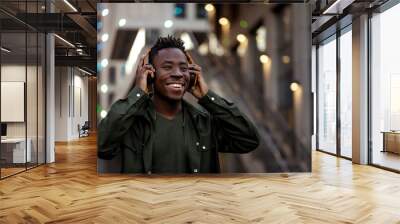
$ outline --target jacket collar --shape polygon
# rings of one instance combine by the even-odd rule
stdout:
[[[207,112],[198,108],[197,108],[191,104],[187,101],[183,99],[182,100],[182,105],[183,113],[188,113],[188,115],[196,120],[198,116],[206,117],[207,116]],[[156,117],[156,113],[153,101],[150,98],[148,104],[150,105],[148,105],[145,117],[152,122],[155,121]]]

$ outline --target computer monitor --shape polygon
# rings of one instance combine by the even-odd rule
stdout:
[[[1,134],[2,138],[3,136],[7,136],[7,124],[5,123],[1,123]]]

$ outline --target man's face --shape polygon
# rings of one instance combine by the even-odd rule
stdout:
[[[180,49],[176,48],[166,48],[159,51],[154,57],[153,61],[153,65],[156,71],[155,78],[154,89],[155,87],[155,93],[166,98],[170,100],[181,100],[189,84],[190,77],[188,69],[188,62],[186,56]]]

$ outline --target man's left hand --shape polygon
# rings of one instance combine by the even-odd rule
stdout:
[[[188,66],[190,75],[191,74],[195,74],[197,79],[194,85],[190,90],[189,88],[189,92],[193,95],[198,99],[199,99],[206,95],[208,91],[208,86],[205,81],[203,77],[202,70],[200,66],[196,64],[189,64]]]

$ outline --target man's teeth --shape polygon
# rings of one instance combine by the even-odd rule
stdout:
[[[176,88],[180,88],[184,85],[180,84],[170,84],[171,86]]]

